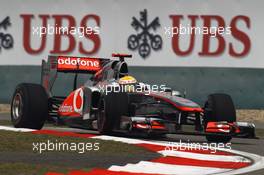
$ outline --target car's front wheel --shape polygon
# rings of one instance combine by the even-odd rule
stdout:
[[[11,120],[15,128],[20,128],[41,129],[43,126],[46,119],[48,115],[48,97],[46,92],[43,86],[37,84],[23,83],[17,86],[13,95],[12,101],[11,104]]]
[[[208,100],[206,101],[204,109],[205,109],[204,118],[204,125],[206,129],[206,127],[208,122],[226,122],[231,123],[236,122],[236,112],[232,99],[229,95],[225,94],[219,94],[212,94],[208,96]],[[221,142],[225,143],[230,141],[233,138],[229,135],[207,135],[206,138],[209,142]]]
[[[118,93],[112,92],[106,95],[102,95],[100,100],[99,101],[99,108],[97,114],[97,127],[98,131],[102,134],[110,134],[116,126],[118,127],[120,123],[120,117],[128,111],[128,97],[126,93]]]

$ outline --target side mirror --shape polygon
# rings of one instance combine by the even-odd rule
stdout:
[[[174,91],[173,89],[172,94],[172,96],[175,96],[182,97],[181,93],[178,91]]]

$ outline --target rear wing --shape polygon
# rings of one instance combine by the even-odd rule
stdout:
[[[68,73],[79,73],[94,74],[100,70],[104,65],[110,61],[110,59],[102,58],[96,58],[82,57],[62,56],[49,56],[47,62],[44,60],[42,60],[41,82],[41,83],[44,88],[45,88],[49,95],[51,95],[50,93],[54,83],[57,77],[57,73],[59,72]]]
[[[104,62],[107,62],[111,59],[101,58],[96,58],[82,57],[62,56],[49,56],[48,59],[48,65],[50,64],[51,69],[55,69],[58,71],[56,72],[73,73],[88,73],[93,74],[100,70],[103,66]]]
[[[121,62],[125,61],[124,60],[124,58],[132,58],[132,55],[126,54],[114,53],[113,52],[112,57],[118,57]]]

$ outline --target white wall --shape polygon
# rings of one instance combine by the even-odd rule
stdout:
[[[31,27],[36,27],[41,25],[41,21],[38,15],[43,14],[49,15],[48,23],[54,26],[54,17],[51,15],[69,15],[73,16],[76,23],[76,27],[80,26],[80,22],[86,15],[91,14],[98,15],[100,22],[100,45],[98,50],[87,56],[100,57],[109,57],[113,52],[130,53],[135,57],[128,62],[132,65],[139,66],[178,66],[211,67],[239,67],[264,68],[264,37],[263,33],[264,27],[264,14],[263,9],[264,5],[264,1],[258,0],[164,0],[80,0],[48,0],[44,1],[28,0],[21,1],[13,0],[0,0],[0,20],[4,19],[6,16],[10,16],[12,26],[5,32],[1,27],[0,32],[9,33],[14,37],[14,47],[9,50],[1,49],[0,56],[0,65],[36,65],[41,63],[41,59],[47,58],[54,46],[54,35],[48,35],[45,47],[41,53],[36,54],[28,53],[23,45],[23,36],[26,34],[23,32],[24,22],[20,14],[33,14],[35,19],[32,19]],[[169,15],[183,15],[184,17],[182,24],[186,26],[189,22],[187,15],[198,15],[197,26],[203,27],[203,21],[200,15],[219,15],[224,21],[227,28],[233,19],[240,15],[246,16],[249,20],[249,28],[244,21],[240,20],[235,26],[244,33],[250,40],[250,49],[248,53],[241,57],[235,57],[230,54],[229,44],[232,43],[237,53],[244,49],[243,43],[232,35],[223,35],[225,46],[225,50],[219,54],[214,56],[202,56],[198,54],[202,50],[203,40],[203,35],[196,35],[194,47],[193,51],[187,56],[182,56],[178,55],[173,51],[172,38],[165,35],[165,27],[172,27],[172,20]],[[137,32],[131,27],[132,17],[134,16],[139,20],[139,12],[147,8],[149,21],[159,16],[161,27],[157,29],[156,33],[162,37],[163,42],[162,49],[158,51],[151,50],[151,54],[145,59],[141,58],[137,51],[132,51],[128,49],[127,44],[128,37]],[[86,50],[92,49],[94,46],[92,41],[86,38],[78,38],[78,36],[74,36],[75,43],[82,42]],[[180,49],[186,49],[189,43],[189,35],[180,35]],[[34,48],[38,48],[40,45],[41,38],[32,34],[32,29],[30,45]],[[86,56],[79,53],[79,44],[76,45],[72,52],[65,53],[62,55],[75,55]],[[212,38],[210,44],[212,50],[216,49],[218,44],[216,39]],[[68,44],[67,37],[61,41],[62,48],[67,48]],[[93,20],[88,22],[91,27],[97,26]],[[68,25],[67,21],[63,21],[63,25]],[[213,27],[217,23],[213,21]],[[241,40],[241,35],[237,37]]]

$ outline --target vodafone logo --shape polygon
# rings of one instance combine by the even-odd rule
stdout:
[[[61,70],[77,70],[77,69],[81,70],[96,71],[100,70],[100,61],[98,59],[94,58],[87,58],[69,57],[58,57],[58,69]]]
[[[82,113],[83,105],[83,96],[84,94],[82,88],[78,89],[77,89],[74,94],[73,101],[73,105],[74,111],[81,114]]]
[[[78,58],[73,58],[67,57],[69,58],[64,59],[66,58],[59,58],[58,60],[58,64],[63,64],[77,66],[77,65],[81,66],[98,67],[100,66],[99,61],[95,60],[91,60]]]

